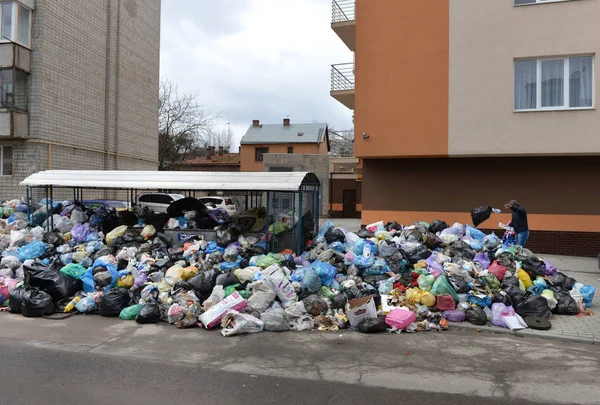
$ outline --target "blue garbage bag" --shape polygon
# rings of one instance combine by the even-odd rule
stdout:
[[[12,224],[11,223],[16,221],[16,214],[13,214],[8,217],[7,222],[8,224]]]
[[[234,262],[224,262],[220,263],[220,269],[222,272],[226,272],[231,270],[240,268],[240,265],[242,260],[239,257],[238,260]]]
[[[23,262],[26,260],[32,260],[44,255],[46,251],[46,247],[44,243],[40,241],[34,241],[18,249],[18,257],[21,262]]]
[[[481,242],[483,242],[483,240],[486,236],[483,232],[469,225],[466,225],[466,235],[467,235]]]
[[[469,295],[468,300],[469,303],[474,304],[482,308],[491,307],[492,303],[492,298],[489,296],[485,296],[485,298],[481,298],[481,297],[473,295]]]
[[[47,217],[47,216],[45,213],[41,212],[35,212],[31,217],[31,223],[34,225],[40,226],[46,221]]]
[[[216,241],[211,241],[206,248],[206,252],[207,254],[211,254],[217,251],[225,252],[224,251],[225,249],[221,247],[218,246]]]
[[[102,290],[104,293],[115,286],[118,276],[117,266],[104,262],[102,258],[98,258],[92,265],[81,278],[83,285],[83,290],[86,292],[95,292],[95,283],[93,275],[93,269],[98,266],[107,268],[111,275],[111,283]]]
[[[300,282],[302,281],[306,270],[302,267],[299,267],[292,273],[291,278],[290,278],[292,282]]]
[[[579,290],[583,297],[583,302],[585,306],[585,308],[587,308],[591,307],[595,293],[596,288],[590,285],[584,285],[583,287],[579,289]]]
[[[327,220],[320,228],[317,237],[324,237],[325,234],[329,228],[334,227],[335,227],[334,223],[330,220]]]
[[[334,250],[339,252],[343,252],[344,250],[344,245],[340,242],[334,242],[329,245],[329,249]]]
[[[322,286],[321,280],[316,270],[312,268],[308,268],[305,272],[303,277],[301,287],[302,285],[302,290],[308,293],[314,293],[320,290]]]
[[[363,276],[370,275],[382,275],[390,272],[390,271],[389,267],[384,259],[379,259],[375,260],[372,266],[364,269],[362,272]]]
[[[335,267],[328,263],[316,261],[312,263],[311,268],[316,271],[321,281],[321,284],[328,287],[332,284],[335,278],[337,271]]]

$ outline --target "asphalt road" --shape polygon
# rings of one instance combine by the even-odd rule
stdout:
[[[600,390],[597,385],[600,368],[600,352],[595,345],[581,345],[472,332],[362,335],[355,332],[267,333],[225,338],[217,331],[179,330],[169,325],[144,325],[93,316],[82,316],[56,321],[0,314],[0,355],[2,371],[0,404],[162,404],[169,403],[236,404],[363,404],[367,403],[446,404],[600,404]]]

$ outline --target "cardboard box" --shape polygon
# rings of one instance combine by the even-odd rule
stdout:
[[[351,327],[356,327],[361,320],[365,318],[377,318],[377,313],[376,308],[374,300],[372,296],[366,296],[368,297],[359,298],[350,300],[346,305],[346,313],[350,323]]]

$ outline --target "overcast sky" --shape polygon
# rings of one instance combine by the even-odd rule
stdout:
[[[352,128],[352,112],[329,95],[331,64],[352,62],[352,54],[330,28],[331,0],[162,0],[161,76],[177,83],[180,91],[189,92],[197,91],[205,110],[221,114],[218,129],[227,127],[228,121],[235,136],[235,151],[240,139],[254,118],[266,124],[279,123],[288,114],[293,123],[304,123],[319,120],[341,130]]]

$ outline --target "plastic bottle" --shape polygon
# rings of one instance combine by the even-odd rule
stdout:
[[[71,300],[67,306],[65,307],[64,312],[67,313],[73,310],[75,306],[81,299],[81,297],[77,296],[72,300]]]

